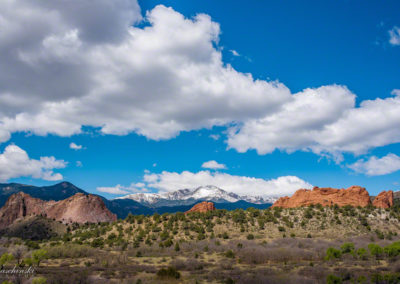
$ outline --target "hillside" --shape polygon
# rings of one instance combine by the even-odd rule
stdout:
[[[28,194],[19,191],[18,193],[11,195],[4,206],[0,210],[0,229],[5,229],[19,220],[32,216],[43,216],[64,223],[88,223],[109,222],[114,221],[118,218],[109,211],[100,197],[93,195],[86,195],[82,193],[78,193],[66,199],[58,201],[47,201],[32,197]]]
[[[174,214],[156,214],[152,216],[130,215],[126,219],[108,224],[69,224],[66,235],[37,243],[27,242],[26,255],[37,250],[37,245],[48,253],[38,269],[38,276],[43,276],[51,283],[57,283],[64,277],[68,277],[70,283],[252,283],[328,283],[390,283],[375,281],[377,279],[394,279],[394,283],[400,279],[399,269],[400,258],[400,211],[397,206],[387,209],[375,208],[371,206],[363,207],[339,206],[323,207],[319,205],[299,208],[272,208],[261,210],[250,208],[246,210],[238,209],[231,211],[217,209],[206,213]],[[3,251],[12,252],[21,242],[17,239],[10,239],[4,243]]]

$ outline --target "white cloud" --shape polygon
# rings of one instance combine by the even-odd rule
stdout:
[[[79,150],[83,149],[83,146],[82,145],[78,145],[73,142],[71,142],[69,146],[71,150],[72,149],[75,150]]]
[[[240,56],[240,54],[235,50],[230,50],[230,52],[231,52],[233,56]]]
[[[293,95],[283,83],[254,79],[251,74],[240,73],[222,60],[221,48],[218,47],[220,28],[208,15],[199,14],[189,19],[172,9],[161,5],[146,13],[144,28],[136,25],[141,19],[140,8],[135,0],[70,1],[66,4],[58,1],[23,1],[3,0],[0,5],[0,95],[0,142],[7,141],[14,132],[29,132],[39,135],[55,134],[61,136],[69,136],[82,132],[82,125],[95,127],[105,134],[125,135],[132,132],[157,140],[173,138],[181,132],[217,126],[229,126],[228,146],[242,152],[254,149],[262,155],[278,149],[289,152],[299,150],[310,151],[322,155],[328,154],[339,159],[342,152],[363,153],[372,148],[400,142],[400,96],[364,101],[356,108],[355,95],[344,86],[332,85],[302,91]],[[399,31],[396,26],[392,31],[395,44]]]
[[[83,167],[83,165],[81,161],[76,161],[76,166],[79,167]]]
[[[38,179],[42,179],[52,181],[60,180],[64,177],[59,173],[54,173],[53,169],[65,168],[67,163],[62,160],[56,160],[53,156],[49,157],[42,157],[38,160],[30,159],[26,151],[15,145],[8,145],[0,156],[0,181],[6,181],[13,178],[24,177],[32,177]]]
[[[154,188],[164,192],[173,191],[186,188],[194,188],[206,185],[214,185],[230,192],[233,192],[240,195],[255,195],[276,197],[290,195],[300,188],[312,188],[312,185],[301,179],[295,176],[284,176],[267,180],[259,178],[232,175],[218,172],[202,171],[195,173],[187,171],[181,173],[164,171],[159,174],[153,173],[145,174],[144,179],[146,182],[148,188]]]
[[[113,187],[97,187],[97,191],[113,194],[118,195],[124,194],[128,194],[140,192],[146,192],[148,191],[147,188],[143,187],[146,185],[143,183],[133,183],[129,186],[123,186],[119,184]]]
[[[191,20],[170,8],[158,6],[145,14],[149,25],[144,28],[129,26],[139,19],[139,9],[136,2],[126,0],[86,2],[82,4],[74,1],[65,6],[56,1],[38,1],[30,2],[6,0],[0,12],[4,28],[0,33],[0,101],[5,102],[0,109],[1,127],[5,133],[3,140],[12,132],[26,131],[41,135],[49,133],[64,136],[80,133],[82,125],[99,127],[103,133],[121,135],[134,132],[152,139],[166,139],[176,136],[179,132],[224,124],[273,112],[284,102],[290,99],[290,91],[281,83],[253,79],[251,75],[238,72],[230,66],[223,63],[220,50],[214,46],[218,44],[220,27],[205,14],[198,14]],[[21,26],[30,26],[29,31]],[[19,81],[23,78],[24,84]]]
[[[347,166],[356,172],[365,174],[371,176],[386,175],[400,170],[400,157],[391,153],[381,158],[373,156],[366,160],[361,159],[353,164]]]
[[[227,169],[226,165],[225,164],[221,164],[215,161],[216,160],[212,160],[210,161],[205,162],[202,164],[202,168],[211,169]]]
[[[219,134],[212,134],[208,136],[214,140],[219,140],[220,136]]]
[[[390,44],[395,45],[400,45],[400,28],[396,26],[395,26],[388,32],[390,37],[389,40]]]
[[[260,119],[249,119],[240,127],[229,129],[228,146],[242,153],[254,148],[260,154],[270,153],[277,149],[292,152],[298,150],[311,151],[318,154],[327,153],[334,156],[344,152],[350,152],[356,154],[361,154],[372,148],[400,142],[400,130],[398,126],[400,122],[400,97],[397,89],[391,93],[395,96],[389,98],[362,101],[359,107],[355,107],[355,95],[345,87],[332,85],[314,89],[308,89],[294,95],[294,100],[284,104],[280,111]]]
[[[97,187],[97,191],[113,194],[128,194],[129,192],[125,190],[123,190],[123,187],[119,184],[113,187]]]

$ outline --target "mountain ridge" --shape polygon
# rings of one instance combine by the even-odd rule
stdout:
[[[233,203],[239,201],[244,201],[255,204],[266,204],[275,202],[278,199],[258,196],[239,195],[222,189],[212,185],[205,185],[207,186],[202,186],[192,189],[182,189],[171,192],[161,193],[136,193],[116,198],[113,200],[130,199],[154,208],[165,206],[172,206],[188,204],[193,204],[199,201],[211,201],[215,203]]]
[[[190,198],[183,200],[179,200],[167,203],[160,202],[155,206],[148,206],[131,199],[114,199],[110,200],[100,195],[92,194],[102,199],[107,208],[119,218],[124,219],[128,214],[141,215],[151,215],[155,213],[167,213],[184,212],[188,210],[196,204],[205,200]],[[53,185],[45,186],[37,186],[15,183],[0,183],[0,207],[4,206],[6,202],[11,195],[19,192],[23,192],[35,198],[38,198],[47,201],[58,201],[69,198],[77,193],[82,193],[89,196],[89,193],[67,181],[64,181]],[[234,202],[229,202],[221,199],[215,205],[217,209],[233,210],[239,208],[246,209],[250,207],[261,209],[265,209],[272,205],[272,202],[268,203],[263,203],[257,204],[241,200]],[[181,189],[171,194],[171,199],[181,195],[187,194],[190,190],[188,189]]]

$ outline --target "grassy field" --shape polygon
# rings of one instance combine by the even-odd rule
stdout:
[[[66,233],[46,240],[36,241],[4,236],[0,241],[0,262],[5,268],[15,266],[26,267],[33,265],[36,274],[29,278],[23,277],[17,278],[2,276],[1,280],[19,283],[238,283],[400,283],[400,238],[398,234],[400,226],[400,210],[396,207],[387,210],[370,207],[365,208],[313,206],[299,209],[271,209],[261,210],[253,209],[228,211],[218,210],[206,213],[193,213],[186,215],[182,213],[147,216],[131,216],[111,224],[70,224],[64,227]],[[58,232],[64,231],[57,227]]]

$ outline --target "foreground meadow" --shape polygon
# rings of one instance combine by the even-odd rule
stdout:
[[[400,283],[400,238],[398,234],[400,226],[400,212],[397,206],[390,209],[339,207],[310,206],[296,209],[283,209],[277,208],[262,210],[252,209],[231,211],[217,210],[204,213],[191,213],[186,215],[182,213],[147,216],[130,214],[126,219],[111,223],[89,224],[68,224],[60,231],[60,223],[53,221],[53,225],[40,229],[47,230],[48,239],[22,239],[17,235],[18,231],[9,232],[0,239],[0,264],[3,269],[15,267],[26,268],[32,266],[35,272],[30,276],[0,275],[2,283]],[[57,234],[51,231],[57,227]]]

